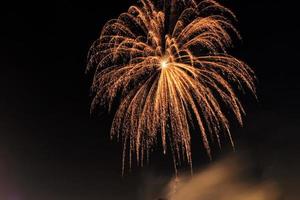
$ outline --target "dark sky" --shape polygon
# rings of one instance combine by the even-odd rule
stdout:
[[[173,167],[170,161],[158,153],[148,167],[134,170],[121,178],[121,145],[109,139],[109,131],[112,115],[91,116],[88,109],[91,99],[89,91],[90,76],[85,75],[86,55],[90,45],[97,38],[102,27],[106,21],[117,16],[120,12],[125,11],[132,2],[115,0],[81,1],[62,0],[36,3],[25,1],[1,5],[0,56],[0,200],[96,200],[139,199],[145,175],[149,173],[162,174],[172,174]],[[256,71],[258,78],[258,102],[253,98],[243,98],[247,112],[244,128],[239,128],[233,124],[232,134],[237,138],[237,151],[244,152],[258,169],[254,176],[265,177],[278,181],[287,199],[295,199],[300,177],[299,169],[300,109],[299,59],[300,55],[299,42],[300,26],[296,1],[268,1],[264,0],[236,1],[220,1],[235,12],[239,20],[237,27],[243,37],[243,42],[236,45],[233,54],[243,59]],[[208,163],[207,158],[203,155],[194,158],[196,163]]]

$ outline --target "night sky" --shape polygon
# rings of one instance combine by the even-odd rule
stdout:
[[[0,32],[0,184],[0,200],[116,200],[123,199],[138,200],[143,192],[147,177],[155,176],[160,177],[171,176],[174,172],[170,155],[164,156],[155,151],[148,167],[134,169],[121,177],[121,144],[110,140],[109,135],[112,114],[91,115],[89,108],[91,100],[90,92],[91,74],[85,74],[86,58],[89,47],[98,36],[104,23],[127,9],[134,1],[101,0],[95,1],[81,1],[62,0],[36,3],[25,1],[1,5]],[[286,200],[299,199],[300,175],[300,142],[300,100],[299,67],[300,50],[299,45],[300,25],[296,1],[269,1],[263,0],[241,1],[223,0],[222,3],[234,11],[239,20],[236,25],[244,39],[230,52],[245,61],[255,70],[258,78],[258,102],[251,96],[242,97],[247,113],[244,128],[239,127],[232,119],[232,134],[236,139],[237,151],[248,157],[254,165],[253,176],[262,179],[272,179],[278,183]],[[210,164],[199,144],[199,152],[193,152],[196,166]],[[213,162],[219,159],[217,154]]]

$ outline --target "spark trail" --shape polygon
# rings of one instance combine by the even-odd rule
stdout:
[[[93,70],[94,76],[92,90],[95,95],[91,106],[92,110],[100,106],[107,106],[110,111],[113,104],[117,101],[119,106],[114,117],[111,130],[111,137],[123,140],[123,172],[127,155],[130,167],[134,154],[139,165],[143,165],[144,160],[157,142],[161,141],[164,153],[170,148],[173,156],[175,171],[180,160],[185,159],[192,168],[191,137],[191,128],[196,127],[200,132],[203,144],[210,158],[211,156],[210,143],[215,141],[221,148],[220,133],[226,134],[233,147],[234,145],[229,130],[229,123],[224,111],[231,110],[241,125],[244,111],[236,91],[247,89],[255,95],[255,80],[254,71],[243,62],[228,54],[226,50],[232,46],[232,35],[239,37],[238,32],[230,22],[236,18],[231,11],[215,1],[209,0],[204,0],[200,2],[172,0],[171,6],[162,5],[160,1],[141,0],[138,5],[132,6],[117,18],[107,22],[103,28],[99,39],[92,45],[88,57],[89,61],[87,70]]]

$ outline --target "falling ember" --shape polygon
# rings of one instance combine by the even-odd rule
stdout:
[[[126,13],[122,13],[118,18],[108,21],[103,28],[99,39],[92,45],[88,57],[89,61],[87,70],[95,70],[92,89],[95,95],[90,109],[94,109],[98,106],[107,106],[109,111],[115,101],[120,101],[112,123],[111,136],[119,138],[123,141],[123,171],[124,173],[125,157],[129,154],[129,163],[131,167],[132,155],[136,156],[138,164],[142,165],[145,157],[149,155],[150,151],[159,139],[162,143],[164,154],[168,147],[173,155],[175,171],[179,161],[184,158],[192,168],[191,138],[190,127],[197,127],[200,132],[203,144],[210,158],[211,156],[210,143],[216,141],[221,148],[220,136],[221,132],[225,133],[233,146],[233,142],[229,130],[229,123],[225,113],[226,109],[230,109],[241,125],[242,123],[243,108],[236,94],[236,88],[242,89],[247,87],[255,96],[254,72],[243,62],[229,55],[226,50],[232,46],[231,34],[240,36],[229,20],[236,18],[232,12],[215,1],[209,0],[204,0],[197,4],[192,0],[186,1],[172,0],[159,1],[141,0],[139,5],[130,7]]]

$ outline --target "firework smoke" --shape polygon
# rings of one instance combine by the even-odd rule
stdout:
[[[279,200],[279,194],[276,187],[275,183],[269,182],[268,181],[261,183],[254,183],[243,179],[244,175],[243,174],[244,166],[236,160],[230,159],[217,164],[198,174],[191,178],[178,178],[178,177],[171,182],[169,188],[169,194],[167,195],[169,200],[207,200],[211,199],[218,200]],[[175,183],[176,187],[173,187]]]
[[[231,157],[218,162],[199,172],[192,176],[186,176],[176,177],[168,183],[165,191],[163,191],[160,198],[148,196],[142,199],[156,200],[160,199],[169,200],[242,200],[279,200],[281,195],[277,185],[274,181],[269,180],[259,181],[249,177],[250,169],[244,160]]]
[[[88,70],[95,70],[92,86],[92,90],[95,94],[91,108],[95,109],[99,106],[107,106],[109,111],[116,102],[120,104],[115,114],[111,130],[111,136],[123,140],[123,172],[125,163],[125,157],[129,154],[129,163],[131,167],[132,155],[136,156],[137,163],[143,165],[144,158],[148,156],[151,150],[158,141],[162,143],[163,150],[166,154],[168,146],[173,155],[175,170],[182,159],[186,160],[192,168],[191,137],[190,129],[194,127],[200,131],[202,142],[210,158],[211,156],[210,143],[215,142],[221,147],[220,134],[224,132],[233,147],[233,143],[229,130],[229,123],[226,114],[230,109],[241,125],[242,123],[243,108],[236,94],[237,89],[247,88],[255,95],[254,73],[245,63],[229,55],[226,50],[233,45],[231,35],[240,36],[231,23],[231,19],[235,19],[234,13],[213,0],[204,0],[197,4],[193,1],[179,1],[173,0],[159,1],[141,0],[138,5],[130,7],[126,13],[122,13],[119,17],[106,23],[99,38],[92,46],[88,57],[89,61]]]

